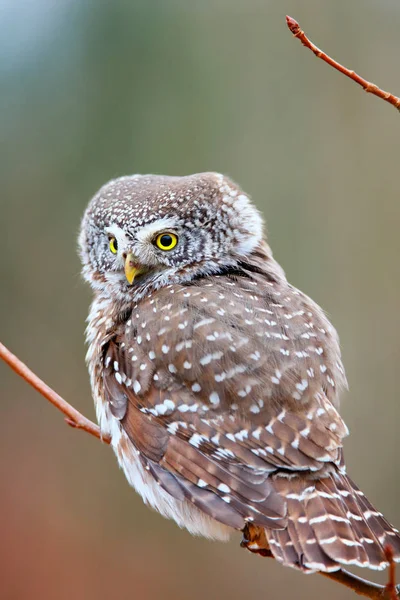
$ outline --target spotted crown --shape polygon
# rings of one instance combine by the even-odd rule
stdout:
[[[262,238],[262,220],[258,211],[235,184],[216,172],[184,177],[174,177],[147,175],[136,175],[113,180],[100,189],[89,205],[82,223],[80,239],[81,256],[84,266],[83,274],[90,283],[115,281],[115,265],[118,273],[118,264],[108,250],[107,235],[110,230],[123,234],[126,242],[135,242],[137,251],[142,261],[154,266],[170,267],[163,270],[163,285],[175,275],[192,277],[203,273],[216,272],[223,266],[234,265],[239,257],[252,251]],[[173,228],[180,235],[180,242],[174,251],[154,256],[143,242],[161,228]],[[122,276],[120,282],[125,293],[129,291]],[[132,291],[136,294],[138,290],[136,286]]]

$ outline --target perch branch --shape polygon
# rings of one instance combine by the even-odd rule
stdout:
[[[399,597],[400,590],[398,590],[394,584],[391,588],[391,581],[385,586],[380,585],[357,576],[343,569],[329,573],[320,573],[324,576],[351,589],[359,595],[375,600],[399,600],[400,596]],[[390,570],[394,565],[393,559],[390,565]]]
[[[20,376],[64,414],[66,422],[71,426],[85,431],[109,444],[109,437],[102,436],[99,427],[80,413],[44,382],[2,344],[0,342],[0,357]],[[323,575],[351,589],[357,593],[373,600],[400,600],[400,589],[395,584],[395,568],[391,548],[386,548],[386,557],[389,563],[389,580],[386,586],[379,585],[356,576],[342,569],[332,573],[320,573]],[[253,552],[264,556],[274,558],[269,548],[264,529],[248,523],[244,531],[244,537],[241,545]],[[251,550],[251,542],[257,542],[258,550]]]
[[[363,88],[368,93],[370,93],[382,99],[391,104],[400,111],[400,98],[395,96],[392,94],[383,90],[376,85],[366,80],[351,70],[343,66],[317,47],[307,36],[296,21],[291,16],[286,16],[287,26],[294,36],[298,38],[305,47],[309,49],[319,58],[340,72],[348,77]]]
[[[65,415],[67,424],[75,428],[84,430],[99,439],[110,444],[110,440],[107,436],[102,435],[98,426],[83,415],[66,401],[35,374],[20,360],[13,354],[0,342],[0,356],[12,369]]]

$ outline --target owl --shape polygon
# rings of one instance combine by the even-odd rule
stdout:
[[[100,431],[109,436],[118,461],[127,478],[146,503],[193,534],[226,541],[234,530],[245,532],[253,526],[277,561],[305,572],[331,572],[349,564],[381,570],[387,566],[384,549],[390,543],[396,561],[400,561],[400,535],[371,504],[346,473],[342,444],[348,430],[338,411],[340,393],[346,382],[336,332],[318,305],[289,283],[266,241],[261,215],[248,197],[234,182],[219,173],[204,173],[181,177],[134,175],[111,180],[91,200],[83,218],[79,240],[84,278],[92,285],[94,297],[87,323],[87,361]],[[247,540],[249,550],[260,550],[259,540]]]

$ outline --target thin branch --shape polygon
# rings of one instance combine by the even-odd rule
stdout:
[[[71,426],[85,431],[109,444],[110,438],[101,435],[99,427],[85,417],[38,377],[0,342],[0,357],[21,377],[48,400],[66,416],[66,422]],[[400,600],[400,588],[395,586],[395,570],[392,551],[389,546],[385,551],[389,566],[389,581],[385,587],[363,579],[342,569],[332,573],[320,573],[323,575],[351,589],[357,593],[373,600]],[[274,558],[269,548],[264,528],[248,523],[243,533],[244,535],[241,545],[252,552],[267,557]],[[257,550],[252,550],[250,546],[252,542],[256,542]]]
[[[390,591],[388,586],[380,585],[370,581],[366,580],[343,569],[329,573],[321,573],[322,575],[339,583],[351,589],[359,595],[375,600],[399,600],[400,597],[395,586]]]
[[[98,426],[84,416],[45,383],[0,342],[0,357],[21,377],[27,382],[66,416],[66,420],[67,424],[75,428],[83,430],[106,443],[110,443],[109,437],[102,435]]]
[[[292,17],[286,16],[287,25],[292,34],[299,39],[304,46],[312,51],[315,55],[340,72],[348,77],[363,88],[368,93],[370,93],[382,99],[391,104],[400,111],[400,98],[395,96],[392,94],[383,90],[376,85],[364,79],[353,71],[343,66],[313,44],[299,25]]]

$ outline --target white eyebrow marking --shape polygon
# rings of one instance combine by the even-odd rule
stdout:
[[[171,229],[175,230],[177,226],[177,219],[173,218],[162,218],[141,227],[140,228],[137,233],[137,240],[141,243],[145,243],[149,241],[153,238],[156,233]]]

